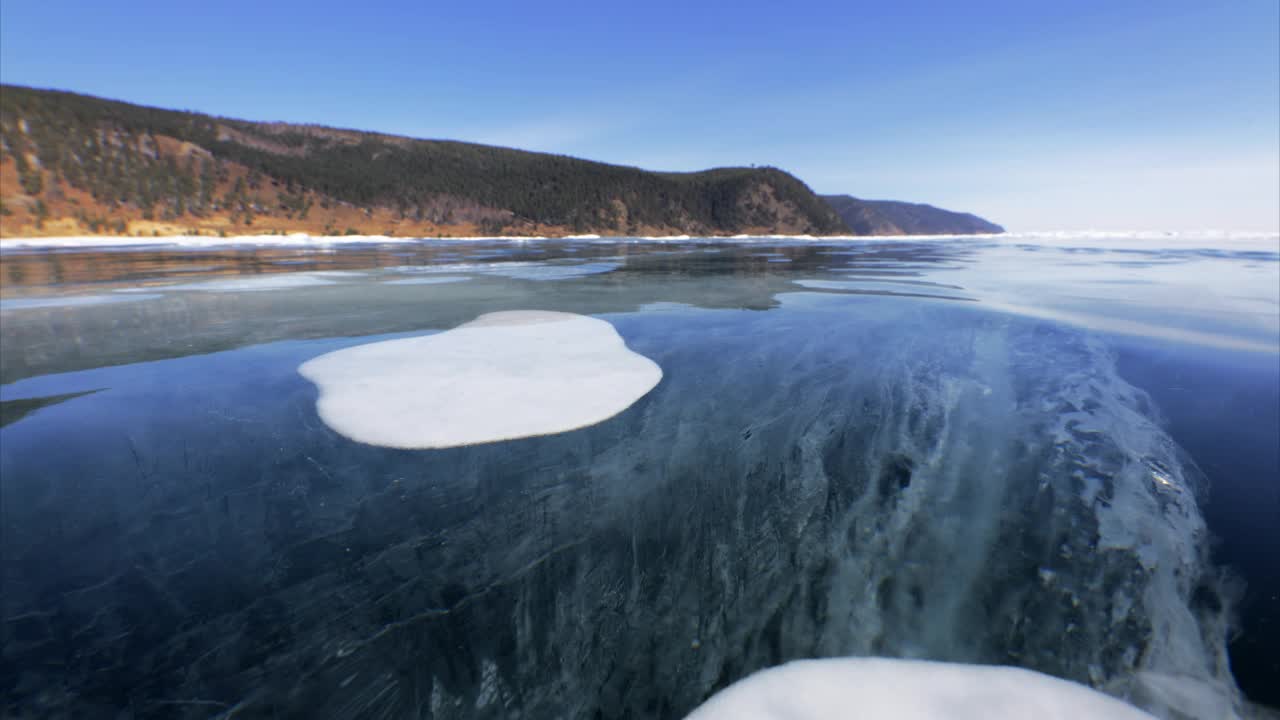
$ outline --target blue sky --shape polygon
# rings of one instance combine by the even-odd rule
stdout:
[[[0,80],[255,120],[285,120],[508,145],[664,170],[690,170],[723,165],[773,164],[795,173],[819,192],[919,201],[979,213],[1014,229],[1279,229],[1280,225],[1280,3],[1275,0],[1124,2],[750,2],[724,3],[448,2],[61,2],[57,0],[5,0],[0,6]]]

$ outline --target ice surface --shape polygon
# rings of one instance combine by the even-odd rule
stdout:
[[[556,262],[552,263],[525,261],[503,261],[499,262],[479,263],[474,262],[416,266],[399,266],[387,269],[394,272],[409,273],[467,273],[498,276],[522,280],[545,281],[562,280],[610,272],[620,267],[622,263],[603,261],[584,263],[570,263]]]
[[[1021,303],[989,300],[983,304],[989,308],[1117,334],[1156,339],[1230,350],[1274,354],[1280,354],[1280,344],[1267,340],[1237,337],[1217,332],[1209,332],[1127,318],[1084,312],[1079,312]]]
[[[1231,689],[1218,682],[1184,675],[1171,675],[1148,671],[1137,673],[1136,681],[1130,693],[1135,700],[1162,717],[1190,720],[1200,720],[1204,718],[1230,718],[1237,714],[1228,699],[1233,695]],[[1245,710],[1245,716],[1259,720],[1277,720],[1280,716],[1251,706]]]
[[[954,262],[952,267],[918,266],[917,271],[926,279],[959,286],[992,310],[1014,313],[1109,333],[1249,352],[1280,353],[1280,245],[1268,238],[1238,236],[1221,248],[1208,249],[1215,240],[1196,235],[1182,238],[1182,244],[1164,247],[1142,238],[1125,242],[1121,239],[1069,238],[1054,244],[1003,239],[999,244],[976,249],[980,263]]]
[[[1266,250],[1280,254],[1280,232],[1210,230],[1190,231],[1126,231],[1082,230],[1078,231],[1052,231],[1008,233],[991,236],[1003,244],[1026,243],[1041,247],[1051,247],[1148,250],[1155,249],[1206,249],[1215,251],[1232,250]]]
[[[465,276],[449,276],[426,277],[419,277],[385,281],[384,284],[391,285],[419,285],[444,284],[465,281],[471,279]]]
[[[803,279],[794,280],[795,284],[812,289],[877,294],[923,297],[928,297],[936,299],[969,301],[974,299],[954,293],[947,295],[940,293],[963,289],[958,287],[917,281],[891,282],[884,278],[879,278],[874,281]]]
[[[652,361],[631,351],[608,322],[579,314],[532,311],[510,311],[486,314],[453,330],[435,335],[368,344],[328,354],[304,363],[298,371],[320,388],[317,412],[330,427],[353,440],[380,446],[404,448],[442,448],[557,433],[593,425],[614,416],[648,393],[662,378],[662,370]]]
[[[754,674],[723,691],[688,716],[689,720],[1141,720],[1155,720],[1151,715],[1081,685],[1020,668],[874,658],[847,658],[797,661]]]
[[[334,278],[345,279],[365,277],[366,273],[357,271],[335,270],[326,270],[324,271],[310,271],[304,274],[309,276],[323,278]]]
[[[487,272],[515,279],[542,281],[562,280],[610,272],[621,266],[617,263],[603,262],[570,265],[564,264],[536,264],[496,263],[485,269]]]
[[[186,284],[166,286],[160,289],[167,291],[234,292],[249,292],[287,290],[329,285],[336,280],[355,274],[338,271],[330,272],[278,273],[259,276],[244,276],[228,279]]]
[[[9,311],[44,308],[67,307],[76,307],[142,301],[163,297],[158,294],[143,292],[126,296],[116,295],[91,295],[0,299],[0,311]]]
[[[467,282],[431,289],[449,302],[405,302],[415,294],[371,283],[335,282],[299,293],[172,294],[164,301],[77,312],[74,336],[30,313],[7,314],[2,326],[6,398],[54,397],[100,388],[6,424],[0,450],[5,536],[0,696],[11,716],[254,717],[496,719],[681,717],[740,677],[799,658],[880,656],[1021,667],[1093,687],[1164,718],[1233,717],[1240,709],[1224,651],[1232,602],[1210,562],[1201,477],[1164,430],[1150,399],[1119,376],[1109,340],[1079,325],[988,307],[1019,275],[975,292],[949,244],[788,244],[796,270],[739,261],[745,251],[699,241],[650,260],[634,252],[625,271],[590,282]],[[334,375],[363,419],[403,430],[355,386],[364,379],[408,406],[420,390],[459,379],[455,392],[525,388],[545,370],[568,390],[538,409],[559,416],[606,371],[655,361],[663,378],[627,410],[576,431],[419,452],[348,441],[316,414],[316,387],[297,372],[306,363],[361,350],[371,333],[388,342],[490,337],[448,367],[420,355],[385,365],[355,359]],[[477,325],[423,336],[511,306],[606,314],[609,322],[558,344],[510,339],[555,327]],[[830,292],[793,293],[787,274],[830,282],[959,285],[979,303]],[[1035,288],[1064,249],[1029,250],[993,245]],[[545,363],[510,363],[511,384],[487,380],[494,352],[545,350]],[[600,339],[600,363],[562,357]],[[428,404],[428,420],[469,403]],[[1276,262],[1261,258],[1257,287]],[[485,246],[490,256],[529,257]],[[1116,259],[1090,250],[1079,260]],[[1147,278],[1175,277],[1162,265]]]

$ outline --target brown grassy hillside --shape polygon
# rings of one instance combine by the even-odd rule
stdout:
[[[362,234],[421,236],[610,234],[623,235],[778,233],[834,234],[848,231],[835,212],[798,180],[775,168],[724,168],[695,173],[659,173],[560,156],[456,142],[422,140],[313,126],[250,122],[139,106],[62,92],[0,85],[0,236],[91,234],[141,235],[187,233],[238,235],[263,233]]]

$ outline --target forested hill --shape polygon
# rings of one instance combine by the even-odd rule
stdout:
[[[863,200],[847,195],[827,195],[822,198],[831,205],[856,235],[923,235],[1001,233],[1005,231],[1002,227],[972,214],[944,210],[930,205],[891,201]]]
[[[600,233],[641,235],[664,234],[717,235],[745,233],[843,234],[848,230],[832,208],[795,177],[775,168],[725,168],[693,173],[659,173],[554,155],[451,141],[424,140],[307,125],[250,122],[140,106],[70,93],[4,85],[0,92],[0,231],[5,235],[105,233],[135,234],[292,232],[427,235]]]

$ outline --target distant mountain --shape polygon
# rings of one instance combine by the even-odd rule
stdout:
[[[832,207],[856,235],[925,235],[999,233],[1005,232],[1003,228],[975,215],[945,210],[928,205],[893,201],[863,200],[847,195],[826,195],[821,197]]]
[[[70,93],[0,85],[0,233],[7,236],[100,233],[128,234],[305,232],[413,236],[503,234],[715,235],[777,233],[840,234],[848,231],[836,213],[801,181],[777,168],[723,168],[691,173],[662,173],[554,155],[451,141],[426,140],[308,125],[251,122],[135,105]]]

